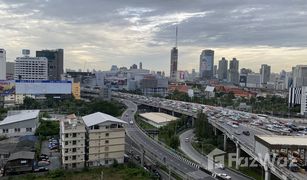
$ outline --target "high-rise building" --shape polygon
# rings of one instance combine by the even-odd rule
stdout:
[[[307,114],[307,86],[303,86],[302,88],[301,99],[301,115],[304,115],[306,118]]]
[[[63,63],[64,59],[64,50],[62,49],[58,49],[54,50],[46,50],[36,51],[36,57],[46,57],[48,60],[48,79],[51,80],[60,80],[61,78],[61,74],[65,73],[64,72],[64,67]]]
[[[228,61],[223,57],[219,62],[218,77],[219,80],[224,81],[222,80],[227,80],[227,75],[228,65]]]
[[[293,68],[293,73],[292,71],[293,77],[293,85],[291,86],[295,87],[298,87],[307,86],[307,65],[297,65],[297,66]]]
[[[178,64],[178,51],[177,47],[173,47],[173,49],[171,51],[171,58],[170,73],[170,78],[173,82],[174,81],[176,80]]]
[[[142,62],[140,62],[139,65],[139,69],[142,69]]]
[[[170,70],[170,80],[172,81],[176,81],[177,74],[178,62],[178,56],[177,41],[178,33],[178,29],[176,26],[176,36],[175,47],[173,47],[171,51]]]
[[[14,79],[17,80],[48,80],[48,62],[47,58],[43,57],[31,57],[27,55],[29,54],[23,54],[26,56],[22,57],[17,57],[15,61],[14,72]]]
[[[214,58],[214,51],[212,50],[203,50],[200,56],[200,68],[199,66],[200,79],[211,79],[213,78],[213,74]]]
[[[4,49],[0,49],[0,80],[6,80],[6,51]]]
[[[235,58],[234,58],[230,61],[229,65],[229,69],[228,78],[229,82],[233,83],[234,84],[239,84],[239,61]]]
[[[13,62],[6,62],[6,76],[7,80],[14,80],[14,69],[15,63]]]
[[[262,64],[261,67],[260,72],[261,78],[260,80],[261,84],[267,84],[267,82],[269,82],[271,74],[271,68],[270,66],[266,64]]]

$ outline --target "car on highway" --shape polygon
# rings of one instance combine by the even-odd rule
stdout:
[[[189,138],[187,138],[189,137],[185,138],[185,142],[189,142]]]
[[[132,125],[133,123],[133,121],[131,119],[129,123]]]
[[[231,176],[228,175],[224,173],[218,173],[217,176],[225,180],[231,180]]]
[[[236,135],[241,135],[241,131],[237,130],[234,132]]]
[[[250,132],[248,131],[243,131],[243,134],[247,136],[251,135],[250,134]]]

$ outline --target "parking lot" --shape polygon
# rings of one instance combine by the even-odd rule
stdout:
[[[48,146],[49,144],[48,139],[47,141],[43,141],[42,144],[41,150],[41,154],[45,154],[49,156],[50,164],[47,166],[46,166],[49,170],[53,170],[56,169],[61,168],[61,164],[60,153],[57,149],[53,150],[50,150]]]

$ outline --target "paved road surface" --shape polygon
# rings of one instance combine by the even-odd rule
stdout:
[[[207,180],[214,179],[211,176],[201,171],[196,167],[189,163],[185,161],[177,155],[171,152],[161,145],[160,145],[141,132],[138,128],[136,128],[134,118],[134,113],[137,109],[137,105],[130,101],[125,101],[125,103],[128,107],[128,108],[123,115],[122,119],[130,124],[126,127],[127,136],[128,135],[129,136],[139,144],[144,147],[145,151],[153,153],[156,157],[156,158],[166,162],[166,163],[171,165],[174,169],[180,170],[182,172],[187,175],[188,174],[194,178],[197,179],[209,179]],[[133,125],[129,123],[131,120],[134,122]]]
[[[208,167],[208,158],[199,153],[198,151],[194,149],[191,143],[191,140],[194,136],[193,129],[191,129],[181,134],[179,138],[180,138],[180,149],[190,158],[194,161],[206,168]],[[215,169],[212,171],[219,173],[225,173],[230,176],[233,178],[231,179],[240,180],[248,180],[250,179],[246,177],[232,171],[228,169],[223,170],[219,169]],[[189,140],[190,141],[186,142],[185,138],[189,138]],[[209,162],[212,163],[212,161]]]

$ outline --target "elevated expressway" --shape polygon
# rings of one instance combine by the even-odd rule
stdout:
[[[307,179],[307,176],[300,173],[296,173],[291,171],[285,167],[279,167],[278,165],[274,164],[269,161],[263,162],[265,161],[258,159],[259,155],[255,153],[254,144],[254,135],[271,135],[272,133],[268,131],[245,124],[241,124],[238,128],[234,128],[221,121],[215,120],[209,117],[209,122],[217,129],[224,133],[224,147],[226,147],[226,140],[229,139],[233,141],[236,145],[236,168],[239,169],[240,163],[239,158],[240,160],[240,155],[241,149],[257,161],[263,168],[265,172],[265,180],[270,180],[270,174],[273,173],[277,177],[283,180],[302,180]],[[170,112],[174,115],[175,113],[185,115],[193,118],[197,118],[197,112],[194,112],[176,108],[169,106],[165,106],[161,103],[156,103],[160,101],[157,98],[157,102],[147,101],[141,101],[142,98],[138,98],[123,96],[123,93],[119,93],[114,96],[122,98],[128,99],[139,105],[143,105],[155,108],[159,111],[166,110]],[[251,136],[236,135],[235,130],[243,131],[249,131]],[[175,102],[180,102],[179,100]]]

